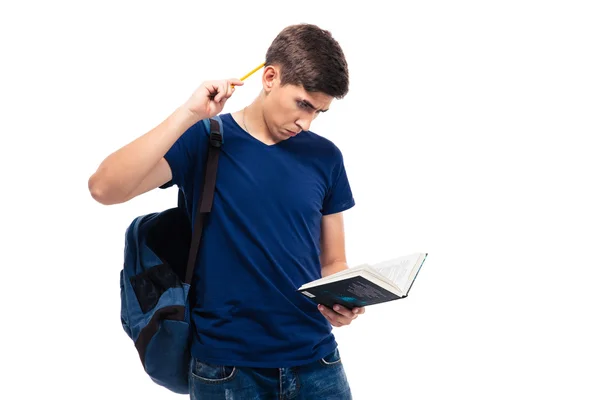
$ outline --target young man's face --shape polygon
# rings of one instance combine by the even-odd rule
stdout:
[[[277,72],[272,78],[266,73],[264,81],[265,90],[267,93],[264,110],[266,122],[274,140],[278,141],[287,139],[296,135],[301,131],[309,130],[311,122],[320,114],[327,111],[334,97],[318,92],[306,92],[302,86],[290,85],[280,86]]]

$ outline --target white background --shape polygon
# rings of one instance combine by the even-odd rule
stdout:
[[[277,33],[290,23],[311,22],[331,31],[346,52],[351,74],[351,92],[310,128],[333,141],[342,149],[357,206],[346,213],[347,256],[351,266],[424,250],[430,254],[407,299],[373,307],[350,326],[335,330],[355,399],[600,399],[599,290],[599,204],[600,16],[592,1],[432,1],[359,3],[306,1],[278,3],[207,1],[148,2],[18,2],[0,7],[1,73],[2,274],[1,371],[0,399],[182,399],[152,383],[142,370],[135,348],[120,326],[119,272],[123,261],[124,230],[135,216],[174,206],[177,190],[154,191],[125,204],[106,207],[92,201],[86,180],[108,154],[156,126],[191,94],[203,80],[240,77],[263,61],[264,54]],[[259,72],[229,100],[224,112],[239,110],[259,93]]]

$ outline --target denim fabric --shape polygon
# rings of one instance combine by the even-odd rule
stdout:
[[[204,363],[193,357],[190,364],[190,399],[195,400],[285,400],[289,399],[302,400],[352,400],[351,392],[342,363],[338,348],[335,351],[323,358],[307,365],[287,368],[260,368],[213,365]]]

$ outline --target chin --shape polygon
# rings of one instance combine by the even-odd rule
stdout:
[[[283,131],[283,135],[288,138],[296,136],[299,132],[291,131],[287,129],[284,128]]]

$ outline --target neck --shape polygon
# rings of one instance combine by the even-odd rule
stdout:
[[[257,139],[267,144],[273,144],[274,142],[273,136],[270,132],[264,118],[264,100],[261,94],[242,111],[242,120],[245,130],[251,135]]]

